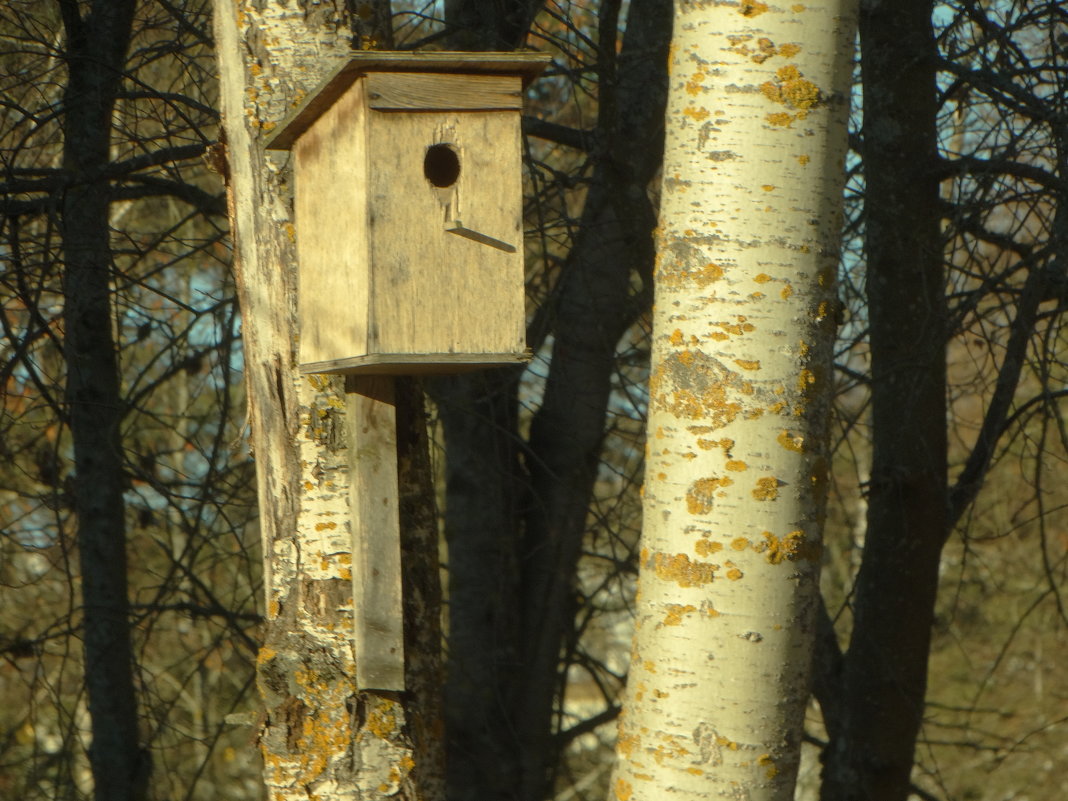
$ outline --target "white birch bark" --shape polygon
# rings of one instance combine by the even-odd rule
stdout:
[[[643,527],[636,630],[611,792],[618,801],[677,798],[792,799],[811,662],[826,469],[826,418],[831,387],[830,353],[835,333],[835,280],[856,3],[836,0],[777,5],[749,0],[710,3],[676,2],[657,263]]]
[[[351,34],[343,2],[217,1],[215,19],[223,126],[226,136],[232,236],[241,310],[252,444],[257,474],[265,568],[267,629],[258,667],[258,684],[265,708],[258,739],[264,756],[264,777],[271,799],[321,799],[416,798],[411,772],[415,764],[405,729],[404,709],[395,697],[357,692],[352,639],[351,542],[343,380],[299,375],[296,366],[296,261],[288,154],[265,155],[260,139],[348,54]]]

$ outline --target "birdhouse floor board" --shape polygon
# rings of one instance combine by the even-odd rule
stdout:
[[[532,351],[527,351],[511,353],[394,354],[374,354],[344,359],[300,364],[300,371],[306,374],[327,373],[358,375],[418,375],[449,374],[493,367],[519,366],[532,360]]]

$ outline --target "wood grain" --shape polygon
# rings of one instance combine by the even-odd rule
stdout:
[[[356,675],[360,689],[404,690],[403,618],[394,379],[380,376],[353,376],[345,380],[349,439],[350,509],[353,538],[353,578]]]
[[[522,110],[522,99],[519,82],[514,76],[399,73],[376,73],[369,74],[364,78],[369,108],[381,111],[395,111]]]

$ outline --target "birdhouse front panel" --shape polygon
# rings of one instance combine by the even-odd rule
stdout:
[[[305,372],[374,373],[449,372],[481,365],[514,364],[527,358],[525,335],[520,122],[522,82],[544,67],[546,57],[521,54],[375,54],[357,56],[301,108],[269,146],[294,150],[299,271],[300,361]]]
[[[370,183],[371,280],[374,303],[368,339],[379,353],[521,354],[525,347],[525,331],[521,196],[518,115],[491,112],[372,114],[369,144],[375,156]]]

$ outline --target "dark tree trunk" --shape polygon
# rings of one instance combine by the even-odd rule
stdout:
[[[825,755],[823,798],[903,801],[908,797],[915,744],[923,714],[928,654],[938,582],[939,559],[947,528],[946,317],[937,174],[935,59],[930,0],[887,0],[863,3],[860,21],[864,101],[864,148],[867,289],[871,326],[873,455],[866,536],[854,602],[854,628],[844,664],[840,725]]]
[[[63,282],[67,393],[76,472],[74,499],[82,581],[85,669],[92,737],[90,757],[97,801],[120,801],[144,798],[149,768],[147,754],[139,749],[137,706],[133,677],[126,567],[123,449],[120,430],[123,413],[110,286],[112,275],[108,186],[105,180],[81,180],[109,163],[112,113],[122,77],[135,3],[131,0],[99,0],[91,4],[84,19],[74,1],[61,3],[67,38],[68,83],[63,98],[64,166],[72,183],[62,202]]]

